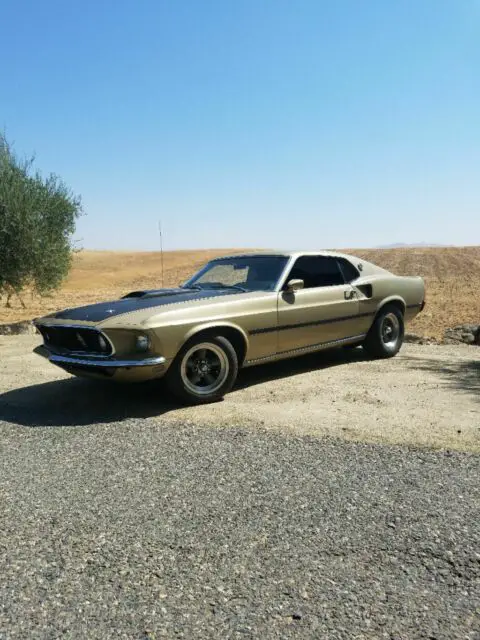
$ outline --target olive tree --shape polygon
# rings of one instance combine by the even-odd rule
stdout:
[[[11,295],[16,294],[22,303],[21,292],[26,288],[37,294],[43,295],[57,288],[68,273],[71,264],[73,247],[71,238],[75,230],[76,220],[81,213],[81,202],[79,197],[75,196],[59,177],[53,174],[45,178],[35,169],[33,159],[21,160],[13,151],[4,136],[0,135],[0,295],[6,295],[8,307]]]

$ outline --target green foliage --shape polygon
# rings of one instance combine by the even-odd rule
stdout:
[[[81,213],[81,205],[80,198],[74,195],[59,177],[53,174],[45,179],[33,169],[33,159],[21,161],[14,153],[4,137],[0,134],[0,295],[7,293],[8,299],[15,292],[18,296],[25,287],[31,288],[33,292],[43,295],[57,288],[68,273],[71,263],[73,247],[71,241],[71,237],[75,230],[76,219]]]

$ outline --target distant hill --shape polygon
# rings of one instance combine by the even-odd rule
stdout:
[[[424,242],[417,243],[395,243],[384,245],[380,245],[374,248],[381,249],[385,249],[406,248],[410,248],[433,247],[445,247],[450,245],[437,244]]]

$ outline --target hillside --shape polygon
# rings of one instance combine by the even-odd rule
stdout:
[[[441,337],[445,328],[459,323],[480,322],[480,246],[467,247],[428,247],[351,250],[352,253],[401,275],[422,275],[427,282],[427,308],[410,326],[410,330],[424,335]],[[111,252],[83,251],[75,256],[73,269],[60,291],[50,298],[38,299],[25,294],[26,310],[15,299],[11,309],[0,306],[0,322],[12,322],[22,319],[30,319],[54,310],[117,297],[135,288],[158,288],[161,284],[161,265],[159,252]],[[233,250],[165,251],[164,258],[164,286],[178,285],[210,258]]]

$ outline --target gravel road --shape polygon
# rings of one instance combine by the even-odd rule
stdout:
[[[246,372],[234,394],[207,412],[177,409],[162,394],[152,399],[152,389],[122,389],[70,379],[27,354],[32,337],[0,340],[0,563],[0,638],[263,638],[480,639],[480,456],[465,450],[476,450],[480,407],[473,348],[408,347],[401,358],[381,363],[368,362],[355,352],[321,357],[315,370],[310,359],[297,360],[290,378],[284,369]],[[418,392],[419,412],[431,393],[440,403],[431,407],[427,431],[434,433],[433,447],[447,440],[453,445],[438,452],[417,446],[348,442],[345,438],[388,441],[389,422],[351,432],[328,430],[326,424],[346,417],[319,397],[318,384],[330,379],[329,391],[345,388],[337,402],[357,420],[359,410],[346,393],[363,393],[351,382],[362,373],[372,381],[371,395],[382,399],[390,381],[397,380],[397,397],[405,402],[390,405],[393,425],[415,419],[410,412]],[[272,387],[281,399],[285,384],[307,397],[304,422],[314,422],[306,429],[291,411],[292,425],[265,410]],[[379,423],[387,408],[367,400],[368,419]],[[452,437],[452,422],[467,430],[468,438]],[[255,424],[249,403],[256,396],[261,415]],[[447,431],[446,403],[450,402],[450,425]],[[221,422],[222,411],[237,419]]]

